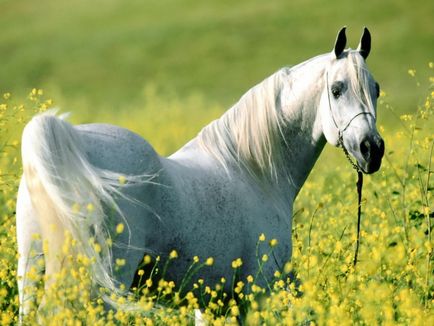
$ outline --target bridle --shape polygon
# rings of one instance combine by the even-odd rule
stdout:
[[[363,173],[361,169],[358,164],[354,162],[344,144],[343,139],[343,134],[350,125],[353,120],[357,117],[361,115],[370,115],[375,118],[370,112],[361,111],[352,117],[343,129],[339,128],[339,127],[334,117],[331,102],[329,85],[328,70],[326,76],[326,81],[327,93],[329,108],[333,123],[338,131],[338,147],[341,147],[347,159],[356,171],[358,175],[358,180],[356,184],[357,188],[358,198],[358,209],[357,232],[357,238],[354,258],[353,263],[354,268],[357,263],[358,254],[360,242],[360,236],[361,214],[361,201],[362,197],[363,177]]]
[[[354,119],[361,115],[371,115],[374,119],[375,121],[375,117],[369,112],[362,111],[354,115],[348,122],[343,129],[340,128],[337,123],[334,116],[331,103],[329,85],[328,71],[327,70],[326,77],[327,94],[328,100],[329,108],[333,123],[338,131],[338,147],[341,147],[347,159],[355,170],[359,173],[360,172],[362,172],[360,168],[357,163],[354,162],[344,144],[343,139],[343,134],[347,129],[350,125]]]

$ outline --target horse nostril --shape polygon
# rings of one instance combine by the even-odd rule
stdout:
[[[368,140],[365,140],[361,142],[360,147],[360,151],[362,155],[365,159],[369,157],[370,155],[371,144],[370,143]]]

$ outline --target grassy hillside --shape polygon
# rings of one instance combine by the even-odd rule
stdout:
[[[405,78],[405,73],[410,67],[420,71],[432,59],[434,30],[432,19],[434,5],[430,2],[397,0],[352,2],[346,1],[295,0],[253,1],[140,1],[98,0],[89,2],[84,0],[62,1],[4,1],[0,2],[0,90],[22,95],[34,87],[41,88],[53,96],[64,110],[89,113],[85,116],[75,115],[76,121],[93,120],[92,115],[96,112],[114,113],[124,110],[138,109],[137,117],[144,119],[139,110],[144,102],[143,89],[152,85],[161,97],[170,99],[175,96],[182,99],[193,94],[200,94],[204,99],[204,110],[214,103],[225,109],[235,101],[249,88],[282,66],[293,65],[318,54],[331,50],[337,30],[344,25],[348,26],[349,46],[356,48],[363,25],[369,26],[373,35],[373,50],[369,62],[370,68],[385,90],[394,94],[399,112],[408,112],[423,92],[408,91],[411,82]]]

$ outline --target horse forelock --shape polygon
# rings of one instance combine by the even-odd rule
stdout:
[[[214,121],[208,125],[199,133],[198,138],[201,147],[217,159],[227,171],[234,165],[245,169],[251,177],[262,182],[277,182],[278,174],[286,170],[283,167],[284,149],[282,145],[283,136],[282,129],[284,122],[281,112],[279,97],[285,77],[287,78],[287,69],[281,69],[245,93],[239,101],[219,119]]]
[[[350,85],[354,95],[362,105],[364,109],[368,112],[375,114],[374,102],[370,90],[372,77],[368,69],[364,58],[360,54],[357,50],[353,50],[348,52],[348,72],[350,83]]]

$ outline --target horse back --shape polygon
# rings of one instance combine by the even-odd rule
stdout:
[[[85,124],[74,126],[81,136],[86,153],[90,163],[99,168],[129,175],[152,174],[157,173],[161,168],[159,156],[150,144],[140,136],[133,132],[123,128],[106,124]]]

